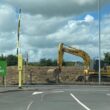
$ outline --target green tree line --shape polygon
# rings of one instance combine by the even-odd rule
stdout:
[[[57,60],[55,58],[55,60],[43,58],[42,59],[41,58],[39,62],[28,63],[31,65],[42,66],[57,66]],[[75,66],[73,65],[76,63],[72,62],[67,61],[69,62],[63,61],[63,66]]]
[[[32,63],[28,62],[29,65],[42,66],[57,66],[57,62],[56,58],[55,60],[43,58],[42,59],[41,58],[39,62],[30,62]],[[7,65],[10,66],[18,65],[17,64],[17,56],[13,55],[3,56],[2,54],[0,57],[0,60],[6,60],[7,61]],[[110,52],[106,52],[105,54],[104,52],[104,58],[105,59],[101,60],[101,65],[102,63],[101,67],[103,67],[105,65],[110,65]],[[73,62],[69,61],[71,62],[63,61],[63,65],[66,66],[74,66],[75,62]],[[98,61],[96,61],[95,65],[94,63],[95,67],[98,67]]]
[[[7,61],[7,66],[10,66],[17,65],[17,56],[13,55],[3,56],[2,54],[0,57],[0,60],[4,60]]]

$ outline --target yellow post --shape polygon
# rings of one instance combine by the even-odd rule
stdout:
[[[19,81],[19,88],[22,88],[22,84],[23,74],[22,70],[23,72],[23,59],[21,54],[18,54],[18,66],[19,78],[18,77]]]
[[[19,88],[22,88],[22,73],[23,72],[19,71]]]

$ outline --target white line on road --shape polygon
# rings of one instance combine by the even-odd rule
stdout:
[[[32,100],[28,105],[26,109],[27,110],[29,110],[33,102]]]
[[[110,96],[110,93],[108,93],[105,95]]]
[[[61,93],[65,91],[63,91],[50,91],[53,93]]]
[[[44,92],[33,92],[32,95],[42,94]]]
[[[69,94],[82,106],[87,110],[92,110],[85,105],[77,98],[74,96],[76,95],[74,95],[71,93]]]
[[[61,93],[65,91],[48,91],[50,92],[46,92],[49,93]],[[41,91],[37,92],[33,92],[32,95],[35,95],[45,93],[43,92],[39,92]]]

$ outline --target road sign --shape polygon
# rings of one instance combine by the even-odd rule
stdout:
[[[23,69],[23,59],[21,54],[18,54],[18,70],[22,71]]]
[[[7,67],[7,62],[5,61],[0,60],[0,76],[4,77],[5,75],[6,77]]]
[[[19,88],[22,88],[22,84],[23,74],[23,59],[22,54],[18,54],[18,66],[19,78]]]

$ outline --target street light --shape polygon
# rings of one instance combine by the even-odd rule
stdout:
[[[99,41],[99,70],[98,75],[99,73],[98,77],[99,81],[99,86],[101,83],[101,42],[100,29],[100,0],[98,0],[98,25],[99,25],[98,29]]]
[[[20,46],[20,23],[21,13],[21,9],[19,9],[18,23],[17,37],[17,49],[18,63],[18,73],[19,73],[18,77],[19,81],[18,80],[19,85],[18,83],[19,88],[22,88],[22,84],[23,80],[22,82],[23,78],[23,60],[22,55],[20,49],[21,49]]]

